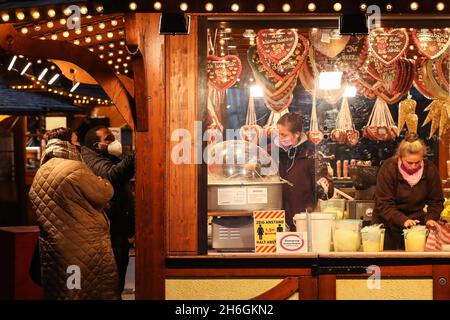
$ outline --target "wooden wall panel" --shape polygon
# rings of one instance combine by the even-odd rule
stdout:
[[[167,139],[168,148],[167,153],[167,196],[166,237],[168,254],[177,254],[196,255],[198,250],[197,245],[198,238],[197,221],[197,167],[194,163],[195,145],[196,138],[194,125],[197,118],[197,28],[198,17],[191,16],[191,32],[189,36],[166,36],[166,69]],[[190,147],[190,164],[175,164],[171,158],[173,149],[181,140],[171,141],[172,133],[178,129],[184,129],[190,131],[191,141],[187,142]],[[176,153],[177,156],[182,154]]]

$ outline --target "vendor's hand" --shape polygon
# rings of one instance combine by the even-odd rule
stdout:
[[[331,186],[330,185],[329,180],[323,177],[322,178],[318,180],[318,184],[322,184],[322,183],[327,187]]]
[[[405,228],[409,228],[416,225],[420,223],[420,221],[418,220],[414,220],[408,219],[410,220],[405,221],[404,226]]]
[[[431,229],[436,228],[438,225],[439,224],[435,221],[433,220],[429,220],[426,222],[426,226]]]

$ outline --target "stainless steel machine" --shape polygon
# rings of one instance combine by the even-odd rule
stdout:
[[[243,140],[230,140],[213,145],[208,153],[208,211],[211,218],[212,229],[211,227],[212,248],[221,251],[245,251],[254,250],[254,240],[253,211],[278,210],[282,208],[282,182],[278,174],[278,166],[264,149]]]
[[[348,202],[349,219],[359,219],[363,220],[363,225],[367,225],[371,224],[373,211],[375,204],[374,200],[376,181],[378,171],[378,167],[372,166],[349,166],[349,173],[351,179],[352,179],[355,190],[355,200]]]

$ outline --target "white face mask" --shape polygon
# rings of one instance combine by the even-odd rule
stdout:
[[[120,142],[116,140],[107,145],[109,146],[107,148],[108,153],[114,156],[119,157],[122,155],[122,146]]]

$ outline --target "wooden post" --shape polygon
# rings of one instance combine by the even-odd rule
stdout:
[[[450,300],[450,265],[433,265],[433,300]]]
[[[26,128],[27,124],[25,116],[20,116],[13,129],[14,139],[14,170],[15,176],[14,181],[16,190],[17,198],[17,205],[20,211],[15,214],[19,215],[21,216],[15,220],[21,225],[26,225],[29,220],[27,213],[27,208],[28,196],[26,193],[25,172],[26,168],[26,156],[25,152],[26,144]]]
[[[299,280],[299,286],[298,284],[299,292],[299,300],[316,300],[319,298],[318,293],[318,288],[317,277],[309,276],[302,276],[298,278]]]
[[[166,147],[166,107],[165,84],[165,37],[159,35],[159,14],[135,14],[133,24],[128,24],[125,31],[139,40],[139,48],[144,64],[144,68],[139,68],[134,72],[135,82],[135,95],[137,115],[146,118],[148,122],[148,131],[136,131],[136,299],[165,299],[164,269],[165,265],[164,219],[166,211],[165,202],[165,194],[166,180],[165,171],[167,166]],[[138,117],[137,124],[142,120]]]
[[[331,275],[325,274],[327,275],[319,275],[318,278],[318,290],[319,300],[336,300],[336,275]]]

